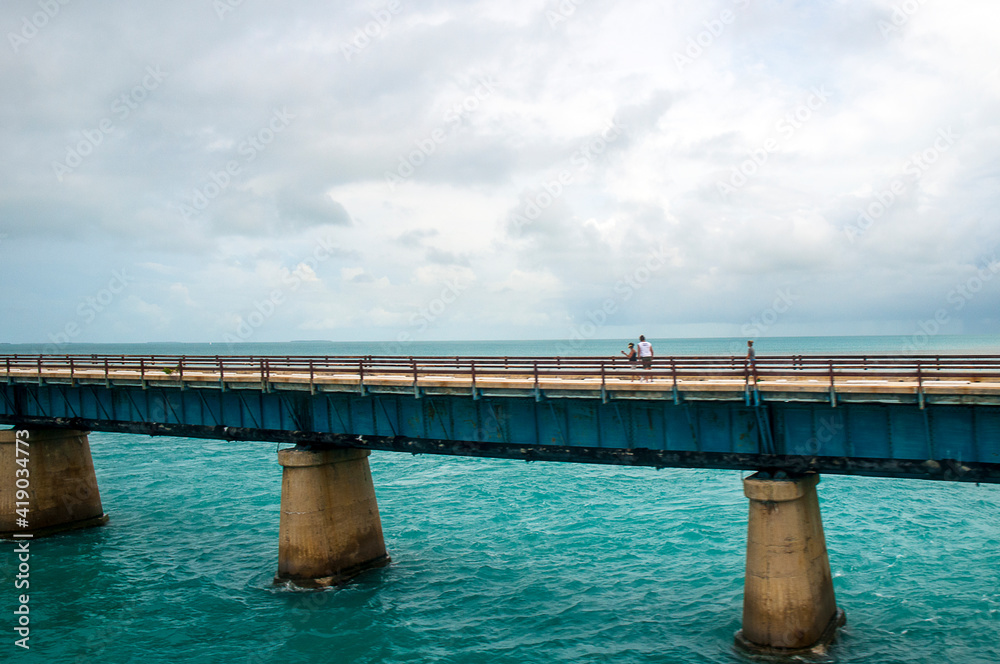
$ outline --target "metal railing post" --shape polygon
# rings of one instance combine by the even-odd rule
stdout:
[[[916,363],[917,379],[918,403],[921,410],[925,409],[925,397],[922,382],[922,378],[921,361],[917,358]]]
[[[835,378],[833,361],[831,359],[828,363],[829,370],[830,386],[829,385],[831,407],[837,407],[837,397],[835,389]]]
[[[671,357],[670,359],[670,363],[672,375],[672,385],[673,399],[675,406],[680,404],[679,390],[678,387],[677,372],[675,358]],[[734,369],[736,367],[730,367]]]
[[[536,401],[541,401],[541,395],[539,383],[539,379],[538,362],[534,360],[533,365],[534,389]]]
[[[600,363],[601,387],[601,397],[602,403],[607,403],[606,379],[605,370],[605,363],[602,359]]]
[[[476,385],[475,359],[470,360],[471,380],[471,393],[474,400],[478,400],[478,397]]]
[[[416,360],[411,356],[410,360],[413,377],[413,385],[414,397],[420,399],[420,394],[418,382],[418,369]]]

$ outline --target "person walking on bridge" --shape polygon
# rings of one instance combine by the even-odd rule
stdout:
[[[652,360],[654,356],[653,348],[651,343],[647,341],[644,335],[640,335],[638,346],[638,354],[644,370],[650,370],[652,365]],[[652,378],[643,378],[643,382],[652,382]]]

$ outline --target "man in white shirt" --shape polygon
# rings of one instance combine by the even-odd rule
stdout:
[[[644,370],[649,370],[652,364],[652,360],[654,355],[652,346],[650,342],[646,341],[645,336],[640,334],[638,346],[638,353],[640,361]],[[648,378],[643,380],[651,382],[652,378]]]

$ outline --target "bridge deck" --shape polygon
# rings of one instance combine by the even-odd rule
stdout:
[[[238,440],[254,440],[439,454],[636,465],[754,469],[775,466],[792,470],[1000,482],[1000,356],[976,357],[760,357],[754,366],[737,357],[657,357],[646,371],[623,360],[600,358],[31,356],[0,355],[0,422],[17,425]]]
[[[307,389],[313,392],[411,391],[444,394],[544,392],[552,397],[584,397],[656,399],[683,394],[689,398],[738,399],[750,393],[777,396],[788,400],[879,399],[948,403],[1000,403],[1000,356],[793,356],[759,357],[752,367],[743,357],[656,357],[650,370],[639,369],[622,358],[396,357],[110,356],[36,356],[0,355],[0,380],[7,382],[38,382],[236,389]]]
[[[603,384],[608,391],[653,392],[673,389],[674,383],[682,391],[742,391],[748,385],[764,392],[809,392],[828,393],[831,386],[829,379],[770,372],[748,382],[745,378],[730,378],[708,375],[686,375],[675,379],[668,373],[660,371],[647,373],[622,371],[620,375],[547,375],[536,378],[531,374],[509,371],[502,375],[482,375],[475,377],[460,374],[402,375],[398,373],[365,373],[362,380],[360,372],[316,373],[273,369],[266,374],[266,383],[285,385],[345,386],[356,390],[363,382],[366,387],[388,386],[471,389],[474,381],[477,388],[534,389],[536,385],[544,390],[599,390]],[[920,380],[907,377],[874,375],[870,377],[835,380],[834,387],[838,393],[916,394],[921,389],[928,394],[1000,394],[1000,378],[988,376],[971,376],[965,379],[928,377]],[[154,366],[141,371],[137,369],[58,369],[46,367],[42,369],[19,367],[6,371],[0,368],[0,379],[95,382],[147,382],[167,385],[179,382],[178,376]],[[200,384],[217,388],[220,381],[232,385],[241,383],[257,386],[263,381],[259,371],[241,370],[220,371],[188,370],[183,373],[183,382],[191,387]]]

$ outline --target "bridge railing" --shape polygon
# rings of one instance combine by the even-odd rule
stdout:
[[[838,383],[860,381],[914,382],[919,389],[927,381],[1000,381],[1000,355],[959,356],[955,355],[858,356],[761,355],[751,364],[743,356],[673,356],[653,358],[648,371],[622,357],[575,357],[349,356],[251,356],[117,355],[12,355],[0,355],[0,371],[8,379],[20,376],[67,376],[72,379],[102,377],[107,381],[136,375],[142,380],[173,378],[181,380],[259,380],[265,384],[282,375],[287,379],[308,378],[310,383],[334,378],[358,380],[361,384],[376,377],[414,381],[452,378],[471,379],[473,384],[498,378],[531,380],[535,385],[544,380],[601,380],[602,385],[610,381],[650,378],[657,381],[686,382],[708,381],[753,384],[782,379],[823,383],[834,389]]]

